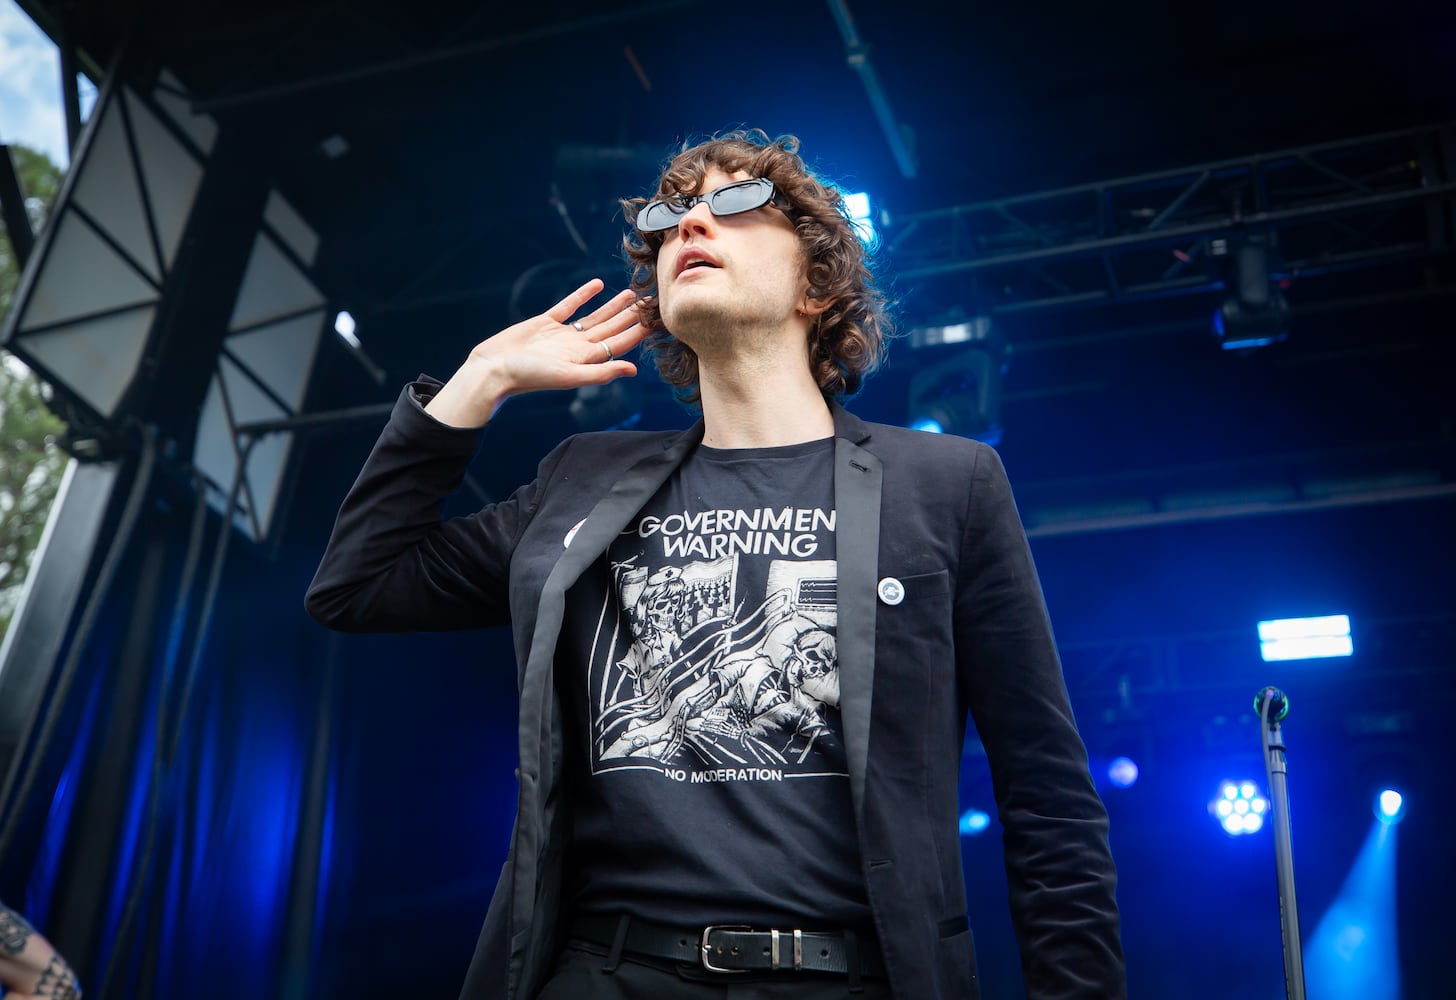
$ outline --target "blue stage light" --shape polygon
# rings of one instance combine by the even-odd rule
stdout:
[[[968,809],[960,816],[959,827],[961,836],[974,836],[986,830],[990,824],[990,818],[988,814],[976,809]]]
[[[845,213],[852,219],[866,219],[871,217],[871,203],[868,193],[859,192],[844,194]]]
[[[1230,295],[1218,307],[1213,316],[1213,330],[1225,350],[1242,350],[1266,346],[1284,340],[1289,330],[1291,310],[1283,291],[1284,283],[1273,279],[1270,268],[1275,264],[1273,249],[1265,242],[1251,238],[1234,242],[1222,239],[1212,240],[1209,245],[1209,257],[1221,266]]]
[[[873,213],[869,194],[864,192],[846,193],[843,196],[844,209],[852,227],[865,245],[873,247],[877,245],[878,235],[873,222]]]
[[[1135,784],[1139,775],[1138,765],[1128,757],[1118,757],[1112,761],[1108,768],[1108,778],[1114,786],[1121,788],[1128,788]]]
[[[925,348],[964,342],[964,349],[953,352],[922,368],[912,376],[908,393],[907,422],[910,427],[973,438],[994,446],[999,443],[1002,431],[999,418],[1002,377],[1006,366],[1007,347],[987,316],[951,325],[918,328],[910,333],[912,344],[918,337]]]
[[[940,434],[944,433],[944,428],[938,420],[928,418],[917,418],[910,423],[910,428],[917,430],[936,434]]]
[[[1397,828],[1382,822],[1372,822],[1368,835],[1338,894],[1320,919],[1304,950],[1309,996],[1327,1000],[1398,1000],[1402,997],[1401,968],[1396,909]]]
[[[1267,661],[1280,661],[1349,656],[1354,654],[1349,615],[1332,615],[1319,617],[1262,621],[1257,625],[1263,659]]]
[[[1384,789],[1375,798],[1374,807],[1376,818],[1386,824],[1392,825],[1398,823],[1405,817],[1406,803],[1401,793],[1393,789]]]
[[[1252,781],[1225,781],[1221,785],[1218,793],[1209,805],[1209,812],[1230,836],[1237,836],[1259,832],[1271,805]]]

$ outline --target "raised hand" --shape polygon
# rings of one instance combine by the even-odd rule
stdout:
[[[639,344],[647,332],[637,323],[636,294],[625,289],[583,318],[571,322],[571,317],[604,289],[603,281],[594,278],[539,315],[524,320],[484,340],[473,348],[467,360],[426,406],[426,411],[443,423],[463,427],[483,426],[509,396],[545,389],[563,389],[602,384],[637,373],[637,366],[621,357]]]

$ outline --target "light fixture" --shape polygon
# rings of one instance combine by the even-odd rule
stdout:
[[[1376,817],[1379,821],[1388,825],[1393,825],[1398,823],[1404,818],[1406,810],[1406,801],[1399,791],[1387,788],[1378,793],[1374,801],[1374,810]]]
[[[1269,801],[1252,781],[1224,781],[1214,798],[1209,804],[1209,812],[1229,836],[1240,836],[1256,833],[1261,829],[1270,807]]]
[[[912,348],[964,344],[963,349],[941,361],[926,365],[912,377],[910,385],[907,426],[935,433],[956,434],[996,445],[1002,437],[999,415],[1002,379],[1007,351],[988,317],[982,316],[967,320],[913,329],[910,335]]]
[[[318,148],[327,159],[337,160],[349,152],[351,147],[347,140],[341,134],[333,133],[320,141]]]
[[[357,324],[352,314],[347,311],[341,311],[335,316],[334,328],[339,337],[353,348],[357,349],[361,346],[356,334]]]
[[[1349,615],[1340,615],[1261,621],[1257,626],[1264,661],[1282,661],[1352,656],[1353,648]]]
[[[874,224],[874,216],[869,194],[864,192],[842,194],[845,214],[848,218],[852,227],[866,246],[873,247],[877,245],[879,237]]]
[[[1288,333],[1291,309],[1282,289],[1271,277],[1271,250],[1267,242],[1250,238],[1231,245],[1226,240],[1215,240],[1210,247],[1210,257],[1225,262],[1225,284],[1231,293],[1217,308],[1213,317],[1213,331],[1225,350],[1241,350],[1266,346],[1284,339]]]
[[[990,817],[986,812],[976,809],[968,809],[960,815],[959,826],[961,836],[975,836],[985,831],[990,826]]]
[[[1130,757],[1117,757],[1109,765],[1107,774],[1110,782],[1118,788],[1129,788],[1136,783],[1140,773],[1138,766]]]

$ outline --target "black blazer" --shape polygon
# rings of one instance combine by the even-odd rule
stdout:
[[[968,710],[987,751],[1005,844],[1011,908],[1030,997],[1121,998],[1125,987],[1106,813],[1093,785],[1072,713],[1037,577],[1001,462],[993,450],[977,442],[864,422],[835,406],[835,481],[840,707],[866,887],[894,993],[906,1000],[977,997],[975,958],[966,912],[958,826],[958,774]],[[440,521],[441,500],[458,487],[481,432],[443,427],[421,409],[437,383],[421,382],[406,390],[345,502],[306,601],[310,614],[330,628],[352,631],[440,630],[510,623],[514,628],[520,698],[518,813],[510,851],[464,986],[462,1000],[534,997],[559,946],[563,835],[562,715],[551,677],[566,591],[701,440],[702,424],[683,432],[585,434],[566,439],[542,461],[534,482],[472,516]],[[895,589],[878,585],[888,577],[900,582],[904,597],[894,604]],[[562,539],[585,518],[569,546]]]

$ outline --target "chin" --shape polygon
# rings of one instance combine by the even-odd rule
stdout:
[[[722,304],[716,302],[709,296],[691,296],[686,300],[677,300],[668,308],[665,303],[660,313],[664,325],[674,337],[696,350],[722,341],[732,327],[732,318]]]

